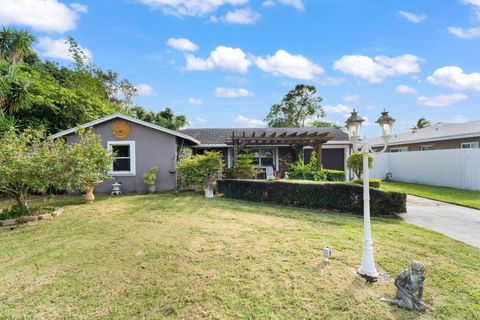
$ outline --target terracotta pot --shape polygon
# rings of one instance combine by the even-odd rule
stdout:
[[[95,198],[94,194],[93,193],[94,187],[90,187],[86,189],[85,199],[86,203],[93,203],[93,202]]]

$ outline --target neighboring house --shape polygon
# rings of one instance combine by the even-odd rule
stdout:
[[[153,166],[158,166],[157,191],[170,190],[176,187],[176,173],[175,168],[179,152],[182,147],[192,147],[195,153],[201,153],[207,150],[217,150],[222,152],[227,169],[233,166],[235,155],[245,148],[252,149],[255,153],[255,161],[260,168],[272,167],[278,174],[283,176],[288,169],[288,163],[295,161],[298,155],[308,163],[313,148],[317,149],[317,158],[324,168],[347,171],[345,163],[350,151],[350,145],[347,134],[335,128],[308,128],[214,129],[186,129],[179,132],[171,130],[121,114],[118,113],[81,125],[82,128],[93,128],[93,132],[101,137],[103,146],[115,152],[116,156],[109,174],[115,179],[106,181],[98,185],[95,189],[97,193],[110,193],[112,189],[112,183],[117,182],[122,183],[122,191],[126,193],[147,191],[143,179],[143,174]],[[75,134],[78,128],[72,128],[52,135],[52,139],[63,137],[69,143],[74,143],[77,138]]]
[[[387,151],[393,152],[421,151],[468,148],[480,148],[480,120],[463,123],[441,123],[417,130],[413,130],[395,135],[390,139]],[[383,144],[383,140],[379,137],[368,140],[374,148]]]
[[[81,125],[82,128],[93,127],[93,132],[101,137],[103,146],[116,152],[117,155],[109,173],[116,181],[107,180],[96,187],[95,191],[99,193],[111,193],[113,182],[120,182],[122,186],[122,191],[127,193],[147,191],[143,179],[143,174],[153,166],[158,166],[157,190],[170,190],[176,188],[176,179],[175,168],[179,146],[200,144],[200,142],[190,136],[118,113]],[[76,138],[75,134],[77,127],[57,133],[51,137],[55,138],[64,137],[68,143],[74,143]]]
[[[196,153],[201,153],[207,150],[221,151],[226,162],[226,169],[233,167],[235,155],[235,146],[232,140],[244,140],[243,149],[247,148],[254,152],[254,161],[262,168],[271,167],[283,177],[288,168],[288,163],[294,162],[299,155],[307,164],[310,160],[310,156],[315,145],[319,146],[318,152],[321,165],[326,169],[332,169],[346,171],[346,160],[350,151],[350,143],[347,134],[339,129],[327,127],[319,128],[222,128],[188,129],[180,131],[202,142],[192,147]]]

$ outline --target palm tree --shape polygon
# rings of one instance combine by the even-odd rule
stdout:
[[[420,118],[419,120],[418,118],[416,125],[412,126],[411,128],[412,130],[416,130],[424,128],[431,126],[431,125],[430,121],[425,118]]]
[[[6,27],[4,26],[0,32],[0,57],[8,61],[13,64],[23,63],[24,58],[31,50],[31,46],[35,38],[29,31],[25,30],[19,30],[12,28]]]
[[[186,117],[182,115],[175,116],[172,109],[168,108],[164,109],[166,110],[161,111],[156,114],[156,122],[160,125],[169,129],[174,130],[179,130],[180,128],[185,126],[187,122]]]
[[[15,65],[4,66],[5,65],[0,67],[0,110],[1,110],[7,113],[13,113],[17,112],[22,107],[28,104],[30,95],[29,90],[29,82],[23,79],[19,74],[19,67]]]

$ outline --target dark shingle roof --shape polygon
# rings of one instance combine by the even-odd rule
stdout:
[[[276,133],[277,136],[283,133],[290,134],[297,132],[297,134],[306,133],[304,132],[311,133],[317,132],[319,134],[327,132],[332,141],[348,141],[348,134],[336,128],[324,127],[320,127],[318,128],[214,128],[192,129],[187,129],[181,130],[182,133],[190,136],[200,141],[202,145],[220,145],[225,144],[225,139],[230,138],[234,132],[237,135],[242,135],[244,131],[247,136],[251,136],[255,131],[255,135],[258,136],[266,131],[267,136]]]

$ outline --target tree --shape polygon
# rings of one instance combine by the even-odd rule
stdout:
[[[237,158],[235,161],[232,171],[234,178],[239,179],[251,179],[255,177],[258,171],[254,163],[253,164],[253,159],[254,155],[248,150],[244,150]]]
[[[186,125],[187,123],[186,117],[183,115],[179,115],[175,116],[172,109],[168,108],[162,111],[155,113],[151,111],[146,111],[142,106],[136,106],[129,109],[133,114],[133,116],[141,120],[156,124],[172,130],[178,130]]]
[[[363,154],[353,153],[348,157],[347,162],[347,167],[353,171],[358,178],[362,178],[361,177],[363,173]],[[370,154],[368,157],[368,167],[371,168],[373,167],[373,158]]]
[[[23,107],[28,106],[30,101],[30,91],[29,93],[30,82],[24,78],[20,71],[20,67],[16,65],[12,65],[0,64],[0,109],[8,113],[16,113]]]
[[[7,60],[12,64],[16,64],[23,63],[24,57],[32,51],[31,46],[35,38],[29,31],[25,30],[19,30],[4,26],[0,32],[0,58]]]
[[[316,94],[316,90],[315,86],[309,85],[298,84],[294,89],[287,93],[280,104],[273,105],[269,113],[265,119],[269,127],[305,127],[306,121],[312,117],[324,117],[325,114],[321,105],[322,98]]]
[[[343,127],[334,123],[326,121],[317,120],[313,120],[315,121],[310,122],[308,126],[313,128],[322,127],[329,127],[339,129],[343,129]]]
[[[5,133],[10,132],[16,132],[18,129],[18,123],[16,119],[12,117],[7,115],[0,109],[0,137],[4,135]]]
[[[417,120],[416,125],[412,126],[411,128],[412,130],[416,130],[424,128],[431,126],[431,122],[425,118],[421,118]]]
[[[87,61],[87,56],[83,50],[74,38],[70,36],[67,36],[66,42],[64,43],[68,45],[68,50],[72,57],[74,61],[74,66],[77,71],[82,69],[85,64],[86,59]]]

